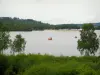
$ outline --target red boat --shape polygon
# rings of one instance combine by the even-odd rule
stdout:
[[[52,40],[52,37],[49,37],[48,40]]]

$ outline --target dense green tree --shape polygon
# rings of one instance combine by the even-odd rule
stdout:
[[[39,30],[52,29],[57,29],[55,30],[60,29],[77,29],[82,28],[80,27],[84,24],[55,24],[57,25],[52,24],[44,23],[40,21],[38,21],[31,19],[22,19],[14,17],[15,18],[7,17],[0,17],[0,22],[2,22],[4,26],[8,28],[8,30],[13,31],[26,31]],[[100,28],[100,24],[99,26],[100,23],[93,23],[95,27],[95,28],[99,30]]]
[[[16,37],[12,43],[11,45],[11,49],[13,53],[16,52],[20,53],[20,52],[24,51],[26,43],[25,39],[21,37],[23,36],[19,35],[21,34],[17,35],[16,36]]]
[[[78,41],[78,47],[77,47],[81,54],[84,54],[88,56],[92,55],[96,55],[95,54],[97,51],[99,47],[99,39],[97,37],[97,35],[96,35],[94,26],[91,24],[84,24],[82,27],[82,29],[80,35],[80,39]]]
[[[9,37],[10,37],[9,33],[6,28],[6,26],[5,28],[1,22],[0,24],[0,53],[3,53],[3,50],[7,49],[9,46],[10,41]]]
[[[80,28],[78,24],[61,24],[57,25],[59,24],[55,25],[46,23],[43,23],[43,22],[30,19],[21,19],[14,17],[15,18],[5,17],[0,17],[0,22],[2,22],[4,26],[5,25],[8,29],[10,31],[26,31],[39,30],[52,29],[79,29]]]
[[[100,34],[99,36],[99,57],[100,55]]]

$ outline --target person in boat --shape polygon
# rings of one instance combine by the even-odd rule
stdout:
[[[49,37],[48,40],[52,40],[52,37]]]
[[[77,38],[77,36],[74,37]]]

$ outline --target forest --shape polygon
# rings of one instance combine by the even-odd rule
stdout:
[[[82,25],[83,24],[55,24],[57,25],[52,24],[44,23],[40,21],[38,21],[31,19],[22,19],[14,17],[15,18],[7,17],[0,17],[0,22],[6,27],[8,27],[6,28],[10,30],[8,31],[26,31],[39,30],[52,29],[56,30],[61,29],[80,29]],[[100,25],[95,25],[96,30],[97,29],[100,29]]]

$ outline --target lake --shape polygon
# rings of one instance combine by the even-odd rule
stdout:
[[[80,56],[80,54],[78,50],[77,49],[77,41],[80,37],[80,32],[77,30],[47,30],[43,31],[39,31],[25,32],[10,32],[11,38],[14,39],[15,35],[19,34],[23,35],[21,36],[24,37],[27,42],[26,45],[25,51],[26,55],[28,53],[32,53],[36,54],[34,53],[38,54],[36,53],[44,54],[48,54],[58,56],[62,55],[67,56]],[[96,32],[99,36],[100,34],[100,30],[96,30]],[[52,40],[48,40],[49,37],[52,37]],[[77,38],[74,37],[77,36]]]

